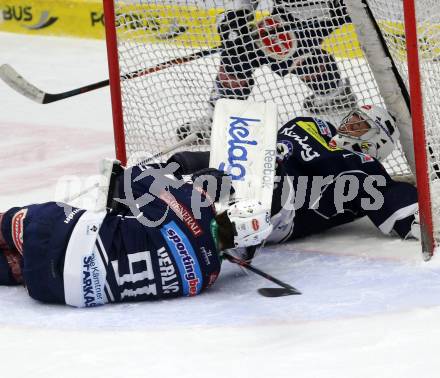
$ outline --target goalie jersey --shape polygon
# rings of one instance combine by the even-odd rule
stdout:
[[[163,171],[162,166],[150,167],[135,167],[127,171],[120,183],[123,195],[120,201],[124,204],[117,211],[97,213],[53,202],[12,209],[5,213],[2,224],[2,231],[9,245],[23,248],[23,275],[25,284],[31,297],[45,302],[64,303],[78,307],[89,307],[112,302],[141,301],[195,295],[214,283],[220,271],[221,263],[217,252],[214,210],[212,206],[200,207],[200,214],[196,218],[191,209],[192,182],[185,182]],[[201,200],[206,200],[203,189],[200,189]]]
[[[322,231],[335,226],[349,222],[366,215],[384,234],[397,234],[404,239],[408,235],[418,209],[416,188],[409,183],[394,181],[379,161],[364,153],[332,147],[331,139],[336,133],[336,128],[331,124],[320,119],[311,117],[298,117],[285,124],[278,132],[278,148],[280,155],[277,174],[280,179],[274,192],[272,209],[274,229],[269,241],[276,242],[296,238]]]

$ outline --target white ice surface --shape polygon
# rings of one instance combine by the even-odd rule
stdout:
[[[366,221],[362,221],[293,243],[267,248],[254,260],[255,265],[303,291],[304,295],[278,298],[265,298],[257,295],[256,288],[272,285],[263,279],[226,263],[217,284],[202,296],[154,303],[112,305],[86,310],[40,304],[29,298],[23,288],[0,288],[0,377],[7,377],[229,377],[351,377],[440,377],[440,363],[436,357],[440,346],[440,268],[438,262],[422,263],[419,244],[384,237]],[[97,171],[98,158],[113,155],[109,89],[104,89],[49,105],[34,104],[0,82],[0,211],[16,205],[55,199],[57,181],[61,176],[72,175],[81,177],[83,183]],[[62,91],[106,78],[107,73],[104,42],[55,38],[34,38],[0,33],[0,63],[9,63],[34,84],[50,92]]]

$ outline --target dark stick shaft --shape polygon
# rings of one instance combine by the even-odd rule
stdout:
[[[45,104],[57,101],[75,96],[80,94],[85,93],[101,88],[105,87],[109,85],[109,79],[95,83],[91,84],[65,92],[54,94],[46,93],[42,103]]]
[[[260,270],[249,263],[230,254],[226,252],[223,252],[223,256],[229,261],[233,263],[235,263],[247,269],[280,286],[293,292],[300,294],[300,292],[295,288],[288,284],[283,282],[276,278]]]
[[[121,79],[131,79],[140,77],[163,70],[170,67],[190,62],[200,58],[214,54],[220,51],[220,47],[210,49],[197,52],[184,57],[176,58],[158,64],[152,67],[131,72],[121,76]],[[89,92],[109,85],[109,79],[94,83],[68,91],[56,94],[52,94],[46,93],[42,102],[44,104],[50,103],[75,96],[80,94]]]

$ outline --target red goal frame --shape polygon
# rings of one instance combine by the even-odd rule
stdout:
[[[122,166],[126,166],[127,162],[126,148],[123,115],[120,79],[120,72],[119,59],[117,45],[117,37],[115,25],[116,25],[114,4],[113,0],[103,0],[103,1],[106,41],[108,62],[110,86],[114,135],[116,158],[121,161]]]
[[[435,247],[435,240],[433,231],[433,227],[428,163],[427,144],[425,133],[425,125],[423,109],[423,100],[421,79],[419,61],[417,22],[415,4],[415,0],[404,0],[404,14],[408,69],[410,92],[410,101],[415,159],[420,221],[422,250],[425,260],[429,260],[433,255]]]

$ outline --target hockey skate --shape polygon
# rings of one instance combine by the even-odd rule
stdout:
[[[197,139],[193,144],[209,144],[211,135],[212,118],[207,116],[193,121],[187,122],[181,126],[176,129],[176,134],[179,141],[184,139],[190,135],[196,133]]]
[[[352,90],[348,78],[341,87],[333,92],[326,95],[321,95],[313,94],[305,98],[303,105],[305,110],[313,114],[326,114],[347,112],[358,106],[357,105],[357,97]]]

